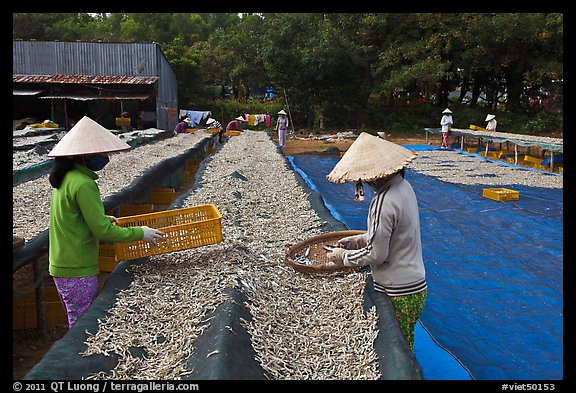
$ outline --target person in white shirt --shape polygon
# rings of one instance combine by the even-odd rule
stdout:
[[[486,121],[488,122],[486,128],[488,131],[492,131],[496,132],[496,130],[497,122],[495,118],[496,116],[492,114],[488,114],[485,120]]]
[[[441,148],[447,148],[449,147],[448,142],[448,138],[451,127],[453,123],[452,115],[452,111],[447,108],[442,112],[443,116],[440,122],[442,134],[442,141]]]

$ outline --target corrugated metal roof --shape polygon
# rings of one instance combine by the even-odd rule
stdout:
[[[160,78],[156,76],[101,76],[79,75],[13,75],[13,83],[61,83],[84,84],[153,84]]]
[[[84,101],[89,100],[119,100],[123,99],[144,100],[150,97],[150,95],[138,93],[110,93],[105,95],[95,94],[53,94],[53,95],[38,97],[41,99],[68,99]]]

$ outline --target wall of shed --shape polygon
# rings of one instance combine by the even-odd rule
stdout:
[[[172,129],[177,121],[177,87],[176,76],[162,52],[158,44],[79,42],[33,41],[13,41],[13,74],[30,75],[75,75],[120,76],[158,76],[156,96],[156,111],[157,115],[156,128],[163,129]]]

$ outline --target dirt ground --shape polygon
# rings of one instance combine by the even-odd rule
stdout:
[[[347,150],[354,140],[354,139],[335,140],[315,139],[299,139],[306,137],[303,135],[296,135],[296,137],[292,136],[287,138],[285,147],[283,151],[285,156],[308,153],[328,152],[332,149],[337,148],[342,151]],[[426,144],[426,139],[425,135],[407,138],[406,136],[401,138],[395,137],[389,137],[386,139],[398,144]],[[429,137],[428,144],[433,145],[440,145],[441,140],[438,138]],[[273,134],[273,139],[277,141],[277,139]]]

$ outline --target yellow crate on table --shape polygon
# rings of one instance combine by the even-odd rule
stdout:
[[[497,158],[502,159],[503,159],[504,156],[508,156],[516,154],[515,153],[515,152],[511,150],[499,150],[497,153]]]
[[[205,129],[204,132],[207,133],[213,134],[218,133],[222,130],[219,128],[208,128],[210,129]]]
[[[526,155],[525,155],[523,159],[526,162],[530,163],[534,168],[537,168],[542,165],[541,164],[543,160],[539,158]]]
[[[237,136],[241,135],[241,131],[235,130],[227,130],[226,133],[227,135],[232,136]]]
[[[150,203],[148,204],[129,204],[121,205],[118,209],[118,216],[128,216],[141,214],[150,213],[154,212],[154,205]]]
[[[221,219],[221,215],[215,205],[207,204],[140,215],[119,218],[119,225],[124,227],[133,226],[147,226],[158,229],[165,233],[164,238],[159,240],[157,246],[141,241],[126,243],[115,243],[116,260],[129,260],[209,245],[218,243],[223,240]]]
[[[475,147],[470,147],[466,148],[466,151],[470,154],[475,154],[477,150],[477,148]]]
[[[190,133],[194,133],[198,131],[200,129],[196,128],[186,128],[186,132]]]
[[[469,124],[469,129],[474,130],[483,131],[487,131],[487,129],[483,127],[471,124],[470,126]]]
[[[154,191],[151,195],[148,201],[151,204],[169,204],[173,202],[176,197],[176,194],[174,188],[168,187],[163,187],[165,188],[160,188]]]
[[[517,191],[505,188],[483,188],[483,197],[491,199],[498,201],[502,201],[519,200],[519,192]]]
[[[131,118],[120,118],[116,117],[115,120],[116,126],[122,127],[126,127],[130,126],[131,122]]]

